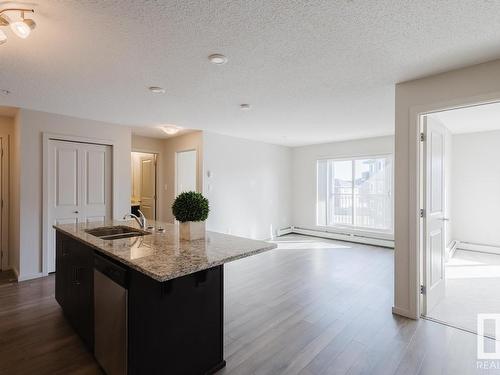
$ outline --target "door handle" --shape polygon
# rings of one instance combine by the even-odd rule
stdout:
[[[72,213],[77,214],[79,213],[79,211],[75,211]]]
[[[448,218],[444,218],[446,217],[439,219],[442,221],[450,221],[450,219]]]

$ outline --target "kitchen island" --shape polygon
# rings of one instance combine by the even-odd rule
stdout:
[[[212,374],[224,367],[223,348],[223,324],[224,298],[223,264],[276,248],[273,244],[208,231],[205,239],[192,241],[180,241],[176,225],[157,222],[151,222],[151,228],[142,231],[134,220],[122,221],[56,225],[56,298],[67,318],[108,375],[121,374]],[[121,230],[121,235],[108,235]]]

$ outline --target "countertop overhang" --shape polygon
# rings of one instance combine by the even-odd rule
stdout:
[[[104,240],[89,234],[84,230],[105,226],[127,225],[135,228],[139,228],[135,220],[121,221],[93,222],[87,223],[54,225],[54,229],[79,241],[133,269],[143,273],[156,280],[162,282],[221,265],[225,263],[271,250],[277,247],[276,244],[208,231],[205,239],[190,241],[180,241],[179,236],[178,225],[152,221],[147,223],[155,228],[149,235],[113,240]],[[159,232],[157,228],[164,228],[165,232]]]

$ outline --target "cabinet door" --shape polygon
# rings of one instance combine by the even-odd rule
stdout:
[[[74,280],[72,284],[72,304],[74,307],[74,325],[77,332],[91,350],[94,344],[94,314],[93,291],[93,250],[86,246],[80,243],[75,241],[73,248],[73,264]]]

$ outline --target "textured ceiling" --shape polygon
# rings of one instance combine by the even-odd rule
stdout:
[[[449,130],[454,134],[458,134],[496,130],[500,130],[500,103],[494,103],[492,104],[482,105],[463,108],[441,112],[430,115],[437,118],[442,121]]]
[[[389,134],[394,130],[394,83],[500,57],[500,35],[498,23],[500,1],[363,0],[325,1],[267,0],[246,1],[224,0],[200,1],[42,0],[33,5],[38,27],[28,40],[20,40],[7,30],[9,42],[0,47],[0,88],[12,91],[10,96],[0,96],[0,104],[46,111],[134,126],[173,123],[187,128],[202,129],[279,144],[298,145]],[[230,60],[225,66],[215,66],[206,61],[210,53],[224,53]],[[146,88],[153,85],[167,89],[166,95],[153,95]],[[239,103],[252,103],[252,111],[240,111]],[[3,7],[22,4],[8,1]]]

